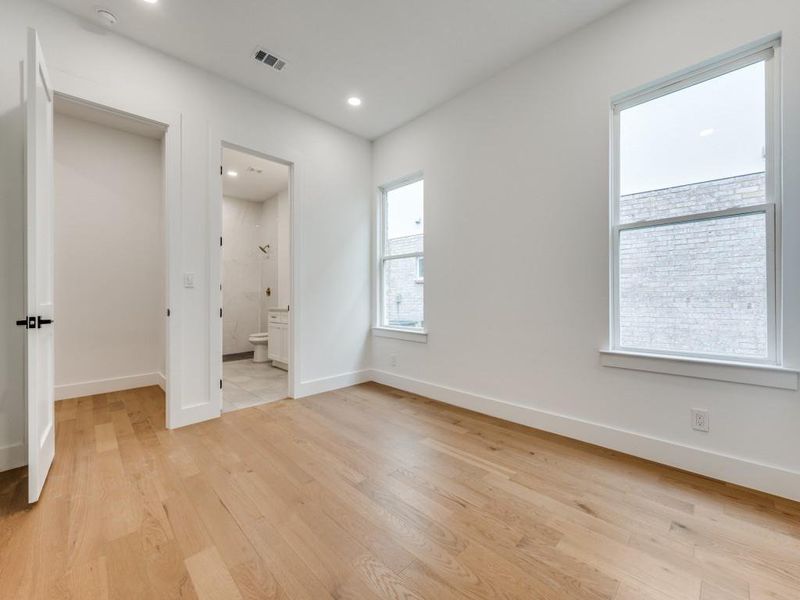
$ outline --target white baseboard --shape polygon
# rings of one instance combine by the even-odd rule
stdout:
[[[165,386],[165,379],[163,375],[157,372],[143,374],[75,383],[55,386],[55,399],[60,400],[125,390],[154,385],[162,386],[162,379]]]
[[[303,381],[298,385],[294,391],[294,398],[300,398],[307,396],[335,390],[366,382],[372,380],[372,371],[368,370],[360,370],[323,378]]]
[[[370,378],[374,381],[403,390],[481,413],[618,451],[663,464],[794,500],[800,501],[800,472],[794,471],[733,456],[726,455],[560,414],[521,405],[378,370],[371,370]]]
[[[23,466],[27,464],[27,450],[26,445],[22,442],[18,442],[18,443],[1,447],[0,448],[0,472],[5,471]]]
[[[158,372],[160,373],[156,373],[157,379],[157,384],[162,390],[162,391],[166,392],[166,377],[164,373]]]

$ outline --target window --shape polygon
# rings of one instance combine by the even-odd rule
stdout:
[[[379,326],[415,330],[424,330],[424,201],[423,197],[424,183],[421,175],[381,188],[381,205],[380,278]]]
[[[779,363],[776,233],[776,209],[779,205],[779,148],[775,85],[777,41],[625,97],[613,105],[615,141],[612,171],[612,304],[611,345],[614,350],[752,362]]]

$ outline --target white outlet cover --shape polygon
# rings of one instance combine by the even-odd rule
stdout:
[[[707,410],[699,409],[692,409],[691,414],[691,425],[693,430],[704,432],[709,432],[709,414]]]
[[[195,282],[195,274],[193,273],[185,273],[184,276],[184,287],[187,288],[194,288]]]

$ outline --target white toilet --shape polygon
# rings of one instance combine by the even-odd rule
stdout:
[[[268,361],[268,347],[269,333],[255,333],[249,336],[249,342],[254,345],[254,351],[253,362],[258,363],[263,363]]]

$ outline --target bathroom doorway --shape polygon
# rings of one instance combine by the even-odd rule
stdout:
[[[222,312],[222,413],[285,399],[289,396],[289,342],[291,279],[290,166],[238,148],[223,146],[221,166],[222,193],[221,286]]]

